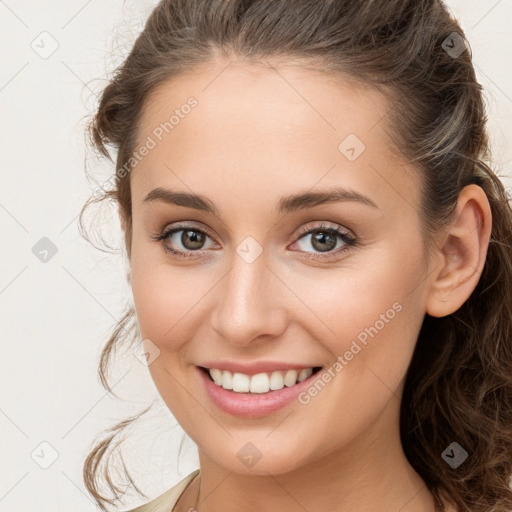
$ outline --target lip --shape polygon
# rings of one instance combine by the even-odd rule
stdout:
[[[215,405],[225,412],[238,417],[247,418],[260,418],[271,414],[283,408],[292,402],[297,399],[298,395],[312,385],[316,378],[322,375],[322,368],[303,381],[292,386],[262,394],[252,393],[239,393],[228,390],[216,385],[210,378],[204,368],[196,367],[200,377],[203,382],[207,394]]]
[[[250,376],[260,373],[264,373],[282,370],[294,369],[298,371],[302,369],[319,367],[322,365],[316,364],[307,365],[293,364],[287,362],[269,361],[258,361],[250,363],[242,363],[239,361],[236,362],[225,360],[223,361],[208,361],[197,366],[205,367],[211,369],[227,370],[233,373],[242,373]]]

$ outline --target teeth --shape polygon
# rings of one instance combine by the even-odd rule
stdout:
[[[289,387],[303,381],[313,374],[313,368],[307,368],[299,371],[294,370],[280,371],[276,371],[269,373],[261,373],[250,376],[242,373],[232,373],[226,370],[213,369],[209,369],[209,373],[216,385],[235,392],[249,393],[266,393],[270,390],[281,390],[284,386]]]

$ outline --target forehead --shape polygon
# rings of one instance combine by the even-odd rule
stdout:
[[[194,118],[200,118],[203,129],[199,135],[205,135],[204,131],[217,126],[230,129],[230,137],[239,133],[243,136],[246,128],[261,137],[267,134],[269,139],[273,139],[276,130],[293,138],[300,134],[338,137],[348,130],[364,135],[368,128],[377,125],[385,114],[387,106],[386,98],[375,89],[358,82],[299,65],[257,64],[217,61],[179,75],[161,85],[148,96],[139,123],[139,139],[173,114],[185,105],[188,98],[195,97],[199,108],[194,108]],[[208,133],[208,138],[222,139],[223,132]],[[183,125],[180,130],[172,129],[172,136],[187,129]],[[193,128],[199,128],[199,122]]]
[[[350,188],[363,187],[368,194],[394,191],[394,195],[415,197],[417,187],[409,167],[390,143],[386,99],[381,93],[364,85],[300,66],[256,65],[234,62],[218,62],[180,75],[163,84],[150,95],[145,104],[138,127],[138,146],[152,138],[154,146],[133,170],[131,178],[133,201],[142,201],[143,195],[153,188],[164,185],[185,185],[198,193],[233,192],[243,201],[250,197],[263,203],[269,200],[269,189],[275,189],[276,195],[284,195],[293,189],[323,185],[346,185]]]

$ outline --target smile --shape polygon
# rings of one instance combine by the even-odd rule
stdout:
[[[298,396],[310,386],[314,385],[314,381],[321,375],[320,371],[323,367],[313,367],[296,370],[289,369],[285,371],[276,370],[268,373],[259,373],[251,375],[211,368],[197,366],[198,375],[203,384],[206,395],[220,410],[231,415],[248,419],[259,418],[272,414],[298,400]]]
[[[216,385],[226,390],[230,390],[236,393],[256,393],[260,394],[283,389],[285,387],[291,387],[305,380],[313,374],[320,370],[320,367],[312,367],[299,370],[292,369],[269,372],[264,372],[252,375],[213,368],[204,368]]]

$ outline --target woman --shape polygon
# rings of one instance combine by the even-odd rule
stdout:
[[[436,511],[504,512],[511,510],[512,412],[512,322],[511,211],[502,184],[485,162],[487,147],[484,105],[462,30],[438,0],[253,0],[164,0],[156,6],[131,52],[104,91],[91,127],[92,143],[108,157],[107,144],[117,149],[116,174],[111,188],[89,202],[110,198],[116,200],[125,237],[135,309],[127,311],[102,353],[102,382],[114,346],[130,344],[129,325],[136,318],[131,342],[141,343],[151,375],[165,404],[198,447],[200,468],[138,511],[233,511],[237,510]],[[83,466],[86,485],[102,509],[113,501],[101,495],[97,481],[100,464],[114,435],[96,445]],[[110,488],[119,498],[119,488],[109,481]]]

